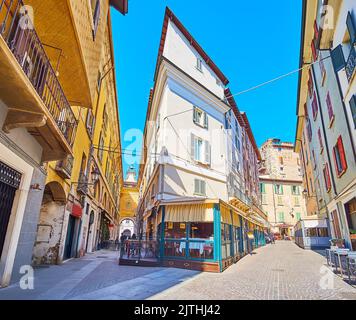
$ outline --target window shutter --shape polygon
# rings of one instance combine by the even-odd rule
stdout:
[[[353,119],[355,130],[356,128],[356,95],[353,95],[349,103],[350,104],[351,112]]]
[[[333,65],[336,72],[338,72],[344,68],[346,64],[344,55],[341,43],[340,45],[335,48],[331,51],[331,56]]]
[[[323,143],[322,140],[321,131],[319,127],[318,131],[318,135],[320,148],[322,151],[323,147]]]
[[[314,92],[312,104],[313,114],[314,121],[315,120],[318,112],[318,106],[317,99],[315,91]]]
[[[345,153],[343,143],[341,135],[338,139],[338,148],[340,156],[341,166],[342,164],[342,169],[343,171],[347,169],[347,165]]]
[[[347,28],[350,35],[351,45],[353,45],[356,41],[356,30],[352,15],[351,16],[351,12],[348,12],[346,24],[347,24]]]
[[[211,147],[208,141],[206,141],[204,142],[205,146],[205,160],[206,164],[211,164]]]
[[[201,193],[202,195],[206,195],[206,182],[202,180],[201,181]]]
[[[332,119],[334,115],[332,104],[331,100],[330,93],[328,92],[326,100],[328,111],[329,116],[329,120],[333,120]]]
[[[208,128],[208,116],[206,112],[204,112],[204,127],[207,128]]]
[[[195,194],[199,194],[200,193],[199,190],[199,181],[200,180],[196,179],[194,181],[194,192]]]
[[[197,114],[196,107],[193,107],[193,122],[196,123],[197,123]]]
[[[100,17],[100,0],[97,0],[96,3],[96,5],[93,18],[94,20],[94,24],[93,37],[95,38],[98,28]]]
[[[195,138],[194,134],[191,134],[191,158],[192,160],[196,160],[195,143]]]

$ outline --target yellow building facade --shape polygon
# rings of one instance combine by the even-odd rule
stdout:
[[[54,2],[28,1],[35,8],[34,17],[41,17],[35,21],[41,35],[41,29],[48,31],[43,33],[45,40],[52,44],[48,52],[53,64],[57,63],[57,74],[70,101],[77,123],[76,135],[72,145],[72,154],[61,160],[46,163],[47,176],[39,222],[37,227],[38,231],[33,253],[33,264],[54,264],[105,247],[110,241],[114,241],[117,237],[120,213],[120,191],[123,184],[121,156],[121,147],[114,60],[110,11],[110,4],[121,1],[100,1],[72,0],[60,2],[59,6],[63,6],[62,10],[51,11]],[[61,27],[56,25],[59,21],[67,23],[62,25],[61,36],[55,43],[50,42],[54,33]],[[50,12],[49,16],[42,20],[44,13]],[[63,62],[70,58],[71,64]]]

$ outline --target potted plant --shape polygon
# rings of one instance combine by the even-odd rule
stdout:
[[[350,239],[356,240],[356,230],[354,229],[350,229]]]

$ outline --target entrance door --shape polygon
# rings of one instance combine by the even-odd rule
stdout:
[[[5,163],[0,162],[0,257],[1,257],[6,235],[7,230],[10,218],[14,200],[16,191],[19,187],[21,179],[21,174],[4,164]]]
[[[71,214],[69,217],[67,232],[66,240],[65,245],[64,258],[65,260],[68,259],[72,258],[72,251],[74,235],[75,225],[76,219]]]

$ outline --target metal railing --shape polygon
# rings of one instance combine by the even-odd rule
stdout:
[[[356,65],[356,51],[354,46],[352,46],[346,65],[345,70],[348,81],[350,82],[354,73],[354,72]]]
[[[32,23],[22,0],[0,0],[0,34],[3,38],[37,93],[40,97],[55,121],[59,129],[70,146],[73,143],[77,126],[77,122],[70,105],[65,95],[54,70]]]
[[[158,241],[154,240],[135,240],[131,239],[124,242],[125,243],[120,243],[120,258],[124,259],[147,260],[157,260],[159,257],[159,246]]]

